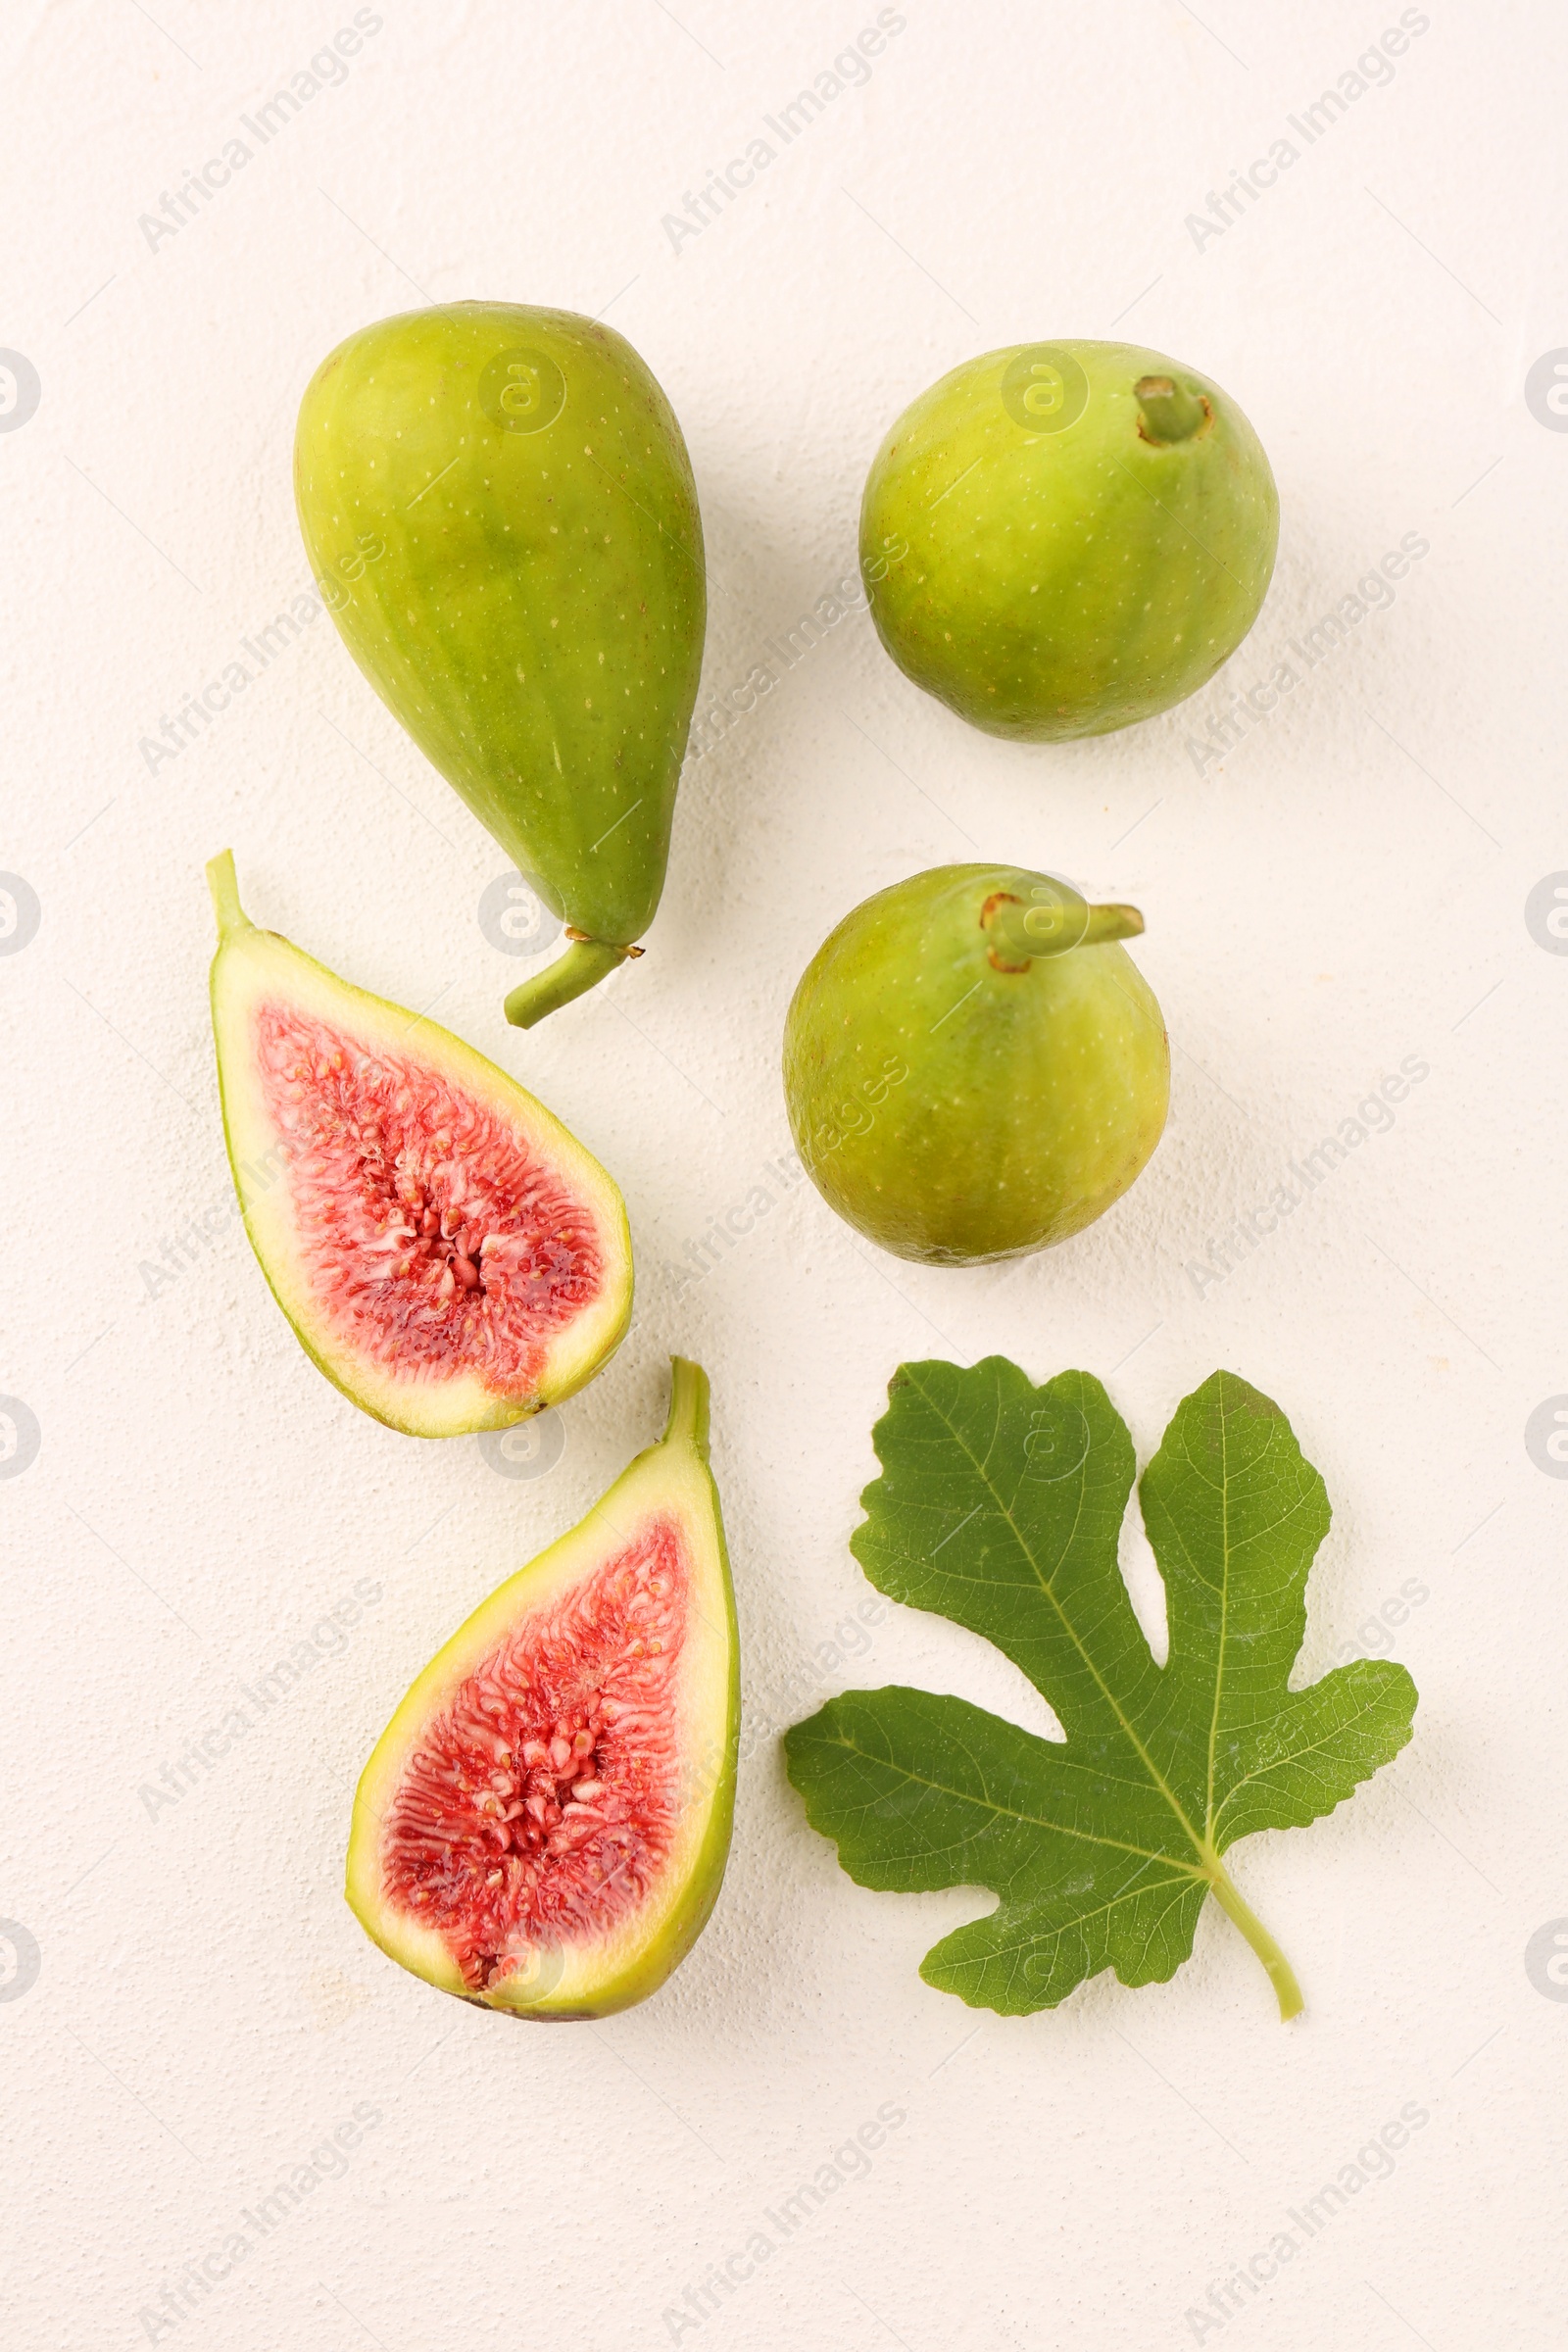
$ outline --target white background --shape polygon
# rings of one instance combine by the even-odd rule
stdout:
[[[1568,2012],[1526,1974],[1529,1937],[1565,1913],[1563,1486],[1526,1452],[1526,1418],[1567,1386],[1559,1102],[1566,963],[1526,928],[1526,896],[1567,863],[1559,692],[1567,440],[1525,404],[1527,370],[1568,338],[1559,11],[1434,4],[1404,56],[1219,236],[1186,224],[1399,18],[1395,5],[924,6],[727,213],[675,249],[661,222],[875,20],[867,5],[397,6],[356,59],[172,237],[137,225],[353,17],[345,4],[8,0],[4,25],[6,270],[0,339],[39,371],[37,414],[0,437],[4,696],[2,865],[37,893],[38,934],[0,961],[7,1061],[3,1390],[37,1417],[37,1458],[4,1484],[1,1911],[38,1945],[2,2004],[10,2336],[32,2345],[635,2352],[672,2342],[815,2352],[1241,2344],[1446,2352],[1561,2342],[1562,2063]],[[665,384],[692,446],[714,582],[706,683],[722,690],[853,564],[860,482],[886,425],[932,376],[984,348],[1066,334],[1133,336],[1211,372],[1249,411],[1279,476],[1282,557],[1256,634],[1196,704],[1122,735],[1054,750],[987,740],[907,686],[853,613],[686,777],[665,898],[644,960],[527,1036],[499,1017],[522,964],[486,944],[475,908],[506,860],[391,721],[321,616],[178,757],[150,764],[138,746],[307,583],[288,474],[299,393],[332,343],[385,313],[473,295],[608,312]],[[1042,1723],[1040,1699],[978,1639],[889,1608],[857,1660],[834,1632],[869,1592],[847,1550],[887,1377],[903,1357],[992,1353],[1103,1375],[1146,1459],[1178,1398],[1222,1363],[1277,1396],[1327,1482],[1336,1519],[1313,1579],[1304,1673],[1391,1642],[1422,1691],[1414,1745],[1328,1823],[1243,1848],[1236,1875],[1297,1964],[1308,2011],[1283,2030],[1258,1964],[1211,1905],[1177,1979],[1134,1993],[1102,1977],[1055,2012],[1005,2022],[922,1986],[920,1954],[989,1897],[861,1892],[804,1822],[773,1735],[837,1687],[908,1680]],[[672,1347],[706,1362],[743,1628],[747,1736],[732,1863],[710,1929],[663,1992],[613,2021],[536,2033],[438,1997],[368,1943],[339,1893],[353,1782],[405,1684],[488,1589],[577,1517],[661,1422]],[[639,1322],[536,1479],[497,1476],[471,1440],[425,1446],[376,1427],[323,1382],[291,1340],[231,1219],[208,1024],[206,858],[232,843],[250,909],[360,983],[444,1020],[537,1090],[620,1179],[639,1253]],[[1063,871],[1147,912],[1138,950],[1176,1048],[1173,1126],[1132,1196],[1070,1247],[1004,1270],[922,1271],[861,1248],[801,1182],[702,1280],[677,1271],[787,1144],[776,1050],[792,983],[832,922],[874,887],[975,855]],[[1189,742],[1408,532],[1431,552],[1227,758],[1197,762]],[[1404,1104],[1222,1282],[1188,1271],[1406,1055],[1431,1065]],[[361,1580],[382,1596],[176,1805],[140,1793]],[[351,2158],[175,2321],[162,2297],[361,2104],[379,2114]],[[905,2115],[878,2152],[703,2319],[685,2298],[883,2105]],[[1409,2102],[1430,2120],[1260,2290],[1205,2300]],[[1407,1579],[1428,1593],[1392,1636],[1375,1619]]]

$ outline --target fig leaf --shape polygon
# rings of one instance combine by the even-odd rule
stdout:
[[[1408,1672],[1391,1661],[1358,1660],[1298,1690],[1288,1685],[1305,1631],[1305,1581],[1331,1518],[1326,1492],[1278,1406],[1235,1374],[1219,1370],[1180,1404],[1140,1485],[1144,1523],[1166,1589],[1170,1651],[1157,1665],[1132,1606],[1116,1552],[1135,1469],[1132,1440],[1100,1381],[1070,1370],[1039,1387],[1004,1357],[965,1367],[935,1360],[901,1366],[873,1440],[884,1473],[866,1489],[852,1549],[870,1580],[888,1597],[945,1615],[991,1641],[1032,1680],[1060,1719],[1066,1740],[1045,1740],[957,1697],[899,1687],[842,1693],[785,1736],[787,1768],[813,1827],[837,1842],[841,1865],[860,1886],[909,1891],[976,1885],[996,1891],[999,1907],[940,1940],[921,1964],[926,1983],[1004,2015],[1050,2007],[1107,1966],[1128,1986],[1168,1980],[1191,1952],[1200,1907],[1211,1892],[1260,1957],[1288,2019],[1303,2005],[1290,1963],[1243,1898],[1220,1858],[1239,1837],[1305,1824],[1328,1813],[1409,1740],[1417,1694]]]

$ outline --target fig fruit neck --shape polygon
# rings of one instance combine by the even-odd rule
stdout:
[[[220,944],[241,930],[254,928],[241,906],[232,851],[226,850],[207,863],[206,873],[218,921]]]
[[[568,933],[568,947],[557,960],[511,991],[504,1004],[507,1021],[525,1030],[535,1025],[552,1012],[592,989],[623,961],[645,953],[640,947],[615,945]]]
[[[991,962],[1002,970],[1023,970],[1034,960],[1056,956],[1080,946],[1092,946],[1138,936],[1146,927],[1139,909],[1121,903],[1091,905],[1069,884],[1041,876],[1033,882],[1028,901],[1010,892],[994,892],[981,910],[981,926],[988,936]]]
[[[676,1444],[688,1446],[706,1462],[708,1455],[710,1391],[708,1379],[702,1367],[689,1359],[676,1356],[671,1359],[671,1393],[668,1418],[661,1443],[664,1445]]]
[[[1163,446],[1190,440],[1203,429],[1212,415],[1206,400],[1183,387],[1167,374],[1142,377],[1134,388],[1140,415],[1140,434],[1146,440]]]

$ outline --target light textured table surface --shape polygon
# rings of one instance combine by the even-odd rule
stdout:
[[[1565,942],[1545,920],[1568,860],[1560,730],[1568,408],[1543,360],[1568,346],[1561,155],[1566,24],[1544,2],[1450,7],[902,5],[866,73],[842,64],[875,7],[378,5],[341,74],[321,64],[349,4],[11,0],[0,34],[6,230],[0,417],[5,1030],[0,1978],[10,2337],[73,2352],[153,2341],[236,2352],[746,2346],[748,2352],[1112,2352],[1189,2342],[1446,2352],[1560,2344],[1565,1994],[1532,1937],[1568,1915],[1564,1468],[1526,1424],[1568,1388],[1561,1200]],[[1246,1846],[1236,1873],[1296,1962],[1308,2010],[1283,2030],[1256,1962],[1212,1905],[1175,1981],[1134,1992],[1102,1976],[1055,2012],[1004,2021],[923,1986],[920,1954],[991,1898],[860,1891],[803,1819],[774,1735],[835,1689],[892,1680],[957,1691],[1040,1729],[1042,1701],[981,1640],[870,1595],[847,1549],[887,1378],[902,1358],[991,1354],[1103,1376],[1146,1459],[1178,1398],[1224,1364],[1280,1399],[1334,1500],[1300,1670],[1392,1648],[1422,1691],[1414,1745],[1330,1821]],[[665,384],[692,447],[713,576],[704,707],[771,659],[778,686],[687,767],[665,898],[645,959],[526,1036],[499,1018],[521,965],[483,935],[478,905],[507,861],[375,700],[312,600],[288,479],[294,410],[315,363],[365,320],[468,295],[607,313]],[[440,1998],[369,1945],[339,1892],[353,1781],[408,1679],[489,1588],[578,1516],[660,1423],[671,1348],[707,1364],[743,1630],[746,1730],[733,1858],[710,1929],[662,1993],[615,2020],[536,2034]],[[635,1331],[522,1479],[375,1426],[323,1382],[289,1337],[231,1214],[204,990],[212,937],[202,861],[231,843],[252,911],[362,984],[445,1021],[536,1089],[618,1176],[639,1253]],[[1282,557],[1255,634],[1193,704],[1121,735],[1046,751],[982,738],[900,677],[854,599],[857,502],[872,449],[906,399],[968,355],[1017,340],[1115,333],[1203,368],[1246,406],[1279,477]],[[1007,1269],[920,1270],[863,1248],[789,1168],[777,1041],[795,977],[851,904],[919,867],[979,855],[1060,871],[1146,910],[1138,948],[1175,1045],[1173,1124],[1133,1194],[1072,1245]],[[1267,1232],[1275,1188],[1408,1056],[1428,1074]],[[766,651],[825,597],[817,642],[793,665]],[[1420,545],[1391,600],[1357,588],[1390,550]],[[148,1793],[237,1713],[176,1802]],[[1244,721],[1236,697],[1286,664],[1293,688]],[[207,723],[164,724],[240,662]],[[1157,1621],[1147,1552],[1129,1533],[1127,1573]],[[1394,2159],[1370,2152],[1386,2123],[1421,2115]],[[687,208],[738,157],[734,201]]]

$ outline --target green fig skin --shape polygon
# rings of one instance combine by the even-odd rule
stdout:
[[[859,542],[862,572],[881,643],[909,678],[979,728],[1016,741],[1053,742],[1108,732],[1156,715],[1196,692],[1229,657],[1255,620],[1272,574],[1278,539],[1278,497],[1267,458],[1244,413],[1210,378],[1148,350],[1112,342],[1072,341],[1000,349],[962,365],[929,387],[900,416],[875,456],[863,494]]]
[[[1083,909],[1102,941],[1034,954],[1004,948],[992,927],[1003,908],[1015,919],[1039,902],[1080,901],[1067,885],[1016,867],[968,864],[932,869],[874,895],[840,922],[805,971],[788,1011],[784,1048],[785,1096],[797,1151],[822,1197],[853,1227],[885,1250],[910,1260],[956,1266],[1022,1256],[1063,1241],[1090,1224],[1126,1191],[1149,1160],[1164,1128],[1169,1097],[1169,1052],[1160,1006],[1117,938],[1143,927],[1131,908]]]
[[[303,397],[296,438],[294,489],[310,564],[349,651],[392,711],[559,917],[572,940],[548,991],[519,991],[521,1026],[612,970],[651,922],[663,885],[675,797],[699,679],[706,618],[704,547],[694,478],[680,427],[657,380],[631,346],[609,326],[564,311],[464,301],[383,319],[347,338],[318,368]]]

